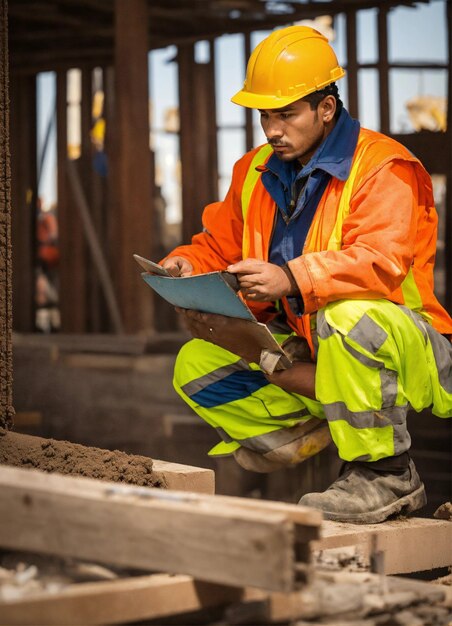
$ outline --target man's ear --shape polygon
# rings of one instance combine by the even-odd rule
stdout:
[[[321,116],[324,123],[328,123],[332,121],[336,112],[336,98],[332,95],[328,95],[320,102],[319,107],[319,113]]]

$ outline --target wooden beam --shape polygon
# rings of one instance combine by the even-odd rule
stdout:
[[[35,328],[35,277],[37,190],[36,81],[35,77],[16,77],[11,80],[11,111],[10,115],[11,125],[11,215],[13,274],[13,329],[19,332],[33,332]]]
[[[452,566],[452,523],[448,521],[424,518],[407,518],[389,521],[374,525],[358,525],[324,521],[322,525],[322,538],[312,543],[312,549],[326,551],[331,549],[355,546],[364,559],[369,559],[372,548],[372,544],[376,539],[378,546],[378,550],[384,552],[384,565],[382,574],[402,574]]]
[[[348,109],[352,117],[359,118],[358,93],[358,71],[357,48],[357,36],[356,11],[348,11],[346,15],[346,32],[347,54],[347,75],[348,97]]]
[[[200,493],[213,495],[215,491],[215,475],[213,470],[153,459],[153,472],[155,476],[167,489]]]
[[[201,230],[201,217],[202,207],[197,206],[198,198],[196,191],[197,185],[192,184],[197,175],[196,160],[193,155],[196,135],[195,118],[196,118],[194,84],[193,78],[194,68],[194,44],[187,44],[178,47],[177,59],[178,65],[179,103],[180,129],[181,180],[182,210],[182,243],[189,243],[193,234]],[[198,141],[204,141],[206,138],[198,138]]]
[[[153,258],[153,201],[151,195],[151,160],[149,143],[148,76],[148,61],[147,0],[115,0],[115,61],[114,102],[115,118],[107,121],[114,126],[114,157],[111,161],[111,180],[115,189],[115,201],[112,212],[109,217],[114,233],[112,252],[112,268],[125,331],[130,333],[150,331],[153,323],[152,302],[149,292],[145,289],[132,257],[134,252]]]
[[[9,428],[13,426],[14,409],[12,405],[13,393],[12,385],[13,377],[12,330],[12,256],[11,233],[11,185],[9,91],[8,4],[6,0],[0,0],[0,243],[0,388],[0,427]]]
[[[334,614],[334,624],[359,624],[363,624],[363,618],[368,615],[388,617],[387,612],[419,607],[421,616],[434,618],[444,614],[444,608],[452,606],[452,593],[449,587],[409,579],[386,577],[362,572],[328,571],[318,570],[314,584],[291,593],[269,592],[254,588],[236,588],[197,581],[188,576],[159,574],[96,582],[72,584],[55,593],[40,592],[7,602],[0,602],[0,625],[19,626],[26,624],[43,624],[57,626],[111,624],[160,619],[179,616],[173,623],[188,623],[187,614],[215,607],[224,607],[222,623],[243,624],[291,623],[295,620],[306,618],[308,623],[332,623],[329,619]]]
[[[57,93],[56,98],[57,130],[57,210],[59,229],[60,257],[60,268],[59,295],[61,318],[61,331],[66,332],[86,332],[86,278],[85,251],[86,247],[81,220],[69,186],[68,175],[68,108],[67,71],[57,72]],[[74,167],[79,166],[74,162]]]
[[[253,110],[248,107],[245,107],[245,132],[246,150],[249,151],[254,147],[254,139],[253,116]],[[251,47],[251,33],[246,33],[243,35],[244,39],[244,57],[245,67],[247,67],[247,64],[252,52]]]
[[[201,580],[236,586],[249,585],[271,590],[288,592],[294,588],[296,577],[295,546],[295,527],[288,514],[280,510],[245,508],[215,496],[191,503],[184,493],[114,484],[83,478],[76,478],[3,466],[0,470],[0,517],[2,521],[0,544],[4,548],[54,554],[139,569],[189,574]]]
[[[10,602],[0,603],[0,625],[17,626],[33,623],[54,626],[116,624],[161,618],[200,610],[242,600],[245,594],[244,589],[197,581],[190,577],[181,575],[155,574],[106,582],[82,583],[70,585],[55,594],[45,593]]]
[[[193,45],[180,46],[178,50],[179,82],[180,134],[182,173],[182,202],[183,210],[182,239],[184,243],[189,243],[193,235],[202,230],[202,212],[205,205],[218,200],[218,182],[216,125],[213,45],[210,43],[210,59],[208,63],[199,63],[195,61]]]
[[[378,12],[378,46],[379,68],[379,92],[380,126],[380,131],[385,134],[390,134],[390,109],[389,86],[389,72],[388,49],[388,42],[387,21],[388,11],[387,7],[380,5]]]
[[[447,161],[448,165],[447,170],[446,207],[445,242],[445,261],[446,283],[446,292],[445,303],[450,313],[452,310],[452,1],[448,0],[445,8],[446,16],[446,23],[448,26],[448,56],[449,60],[448,77],[448,86],[447,99],[448,103],[447,112],[447,142],[448,148]]]

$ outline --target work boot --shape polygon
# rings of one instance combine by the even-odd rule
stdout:
[[[413,462],[407,455],[406,467],[389,471],[382,470],[384,463],[349,462],[345,464],[342,472],[338,479],[323,493],[308,493],[300,499],[299,504],[317,509],[323,512],[324,519],[359,524],[374,524],[386,520],[390,515],[410,513],[424,506],[427,501],[424,486],[420,479]]]

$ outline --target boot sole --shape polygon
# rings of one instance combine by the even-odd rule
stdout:
[[[406,515],[415,511],[426,505],[427,501],[424,485],[422,483],[419,488],[413,492],[399,499],[387,506],[374,511],[362,513],[350,514],[342,514],[334,512],[323,511],[323,518],[326,520],[358,524],[374,524],[382,522],[392,515],[401,514]]]

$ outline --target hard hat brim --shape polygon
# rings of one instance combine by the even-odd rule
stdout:
[[[299,96],[293,97],[279,97],[271,95],[266,95],[254,94],[241,90],[234,95],[230,100],[234,103],[247,108],[260,109],[276,109],[284,107],[300,98]]]
[[[244,89],[239,90],[231,99],[232,102],[239,105],[247,108],[260,109],[277,109],[282,108],[314,92],[322,89],[333,82],[343,77],[346,73],[343,68],[339,67],[334,72],[333,80],[329,79],[310,88],[302,90],[289,96],[261,94],[249,92]]]

